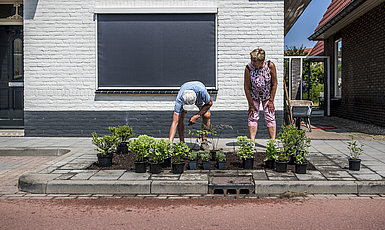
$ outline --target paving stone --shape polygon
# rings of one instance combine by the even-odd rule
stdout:
[[[55,170],[51,173],[58,174],[62,174],[69,173],[72,171],[70,170],[64,170],[58,169],[60,170]]]
[[[354,176],[357,180],[364,181],[383,180],[381,179],[383,179],[380,175],[373,173],[369,174],[354,174]]]
[[[295,177],[293,176],[291,177],[269,177],[269,180],[274,181],[295,181],[299,180]],[[254,182],[257,183],[258,183],[258,181]]]
[[[326,180],[326,178],[318,171],[311,170],[307,170],[307,173],[305,174],[295,174],[298,179],[301,180]]]
[[[327,180],[334,181],[356,181],[356,179],[352,177],[347,178],[343,178],[339,177],[340,178],[334,178],[328,177]]]
[[[124,174],[118,179],[122,181],[128,180],[129,181],[145,180],[149,180],[151,174],[147,172],[145,173],[137,173],[129,171],[128,172],[124,172]]]
[[[257,171],[253,173],[253,179],[256,180],[267,180],[268,178],[266,172],[263,170],[259,171]]]
[[[154,194],[207,194],[208,192],[208,182],[198,181],[153,181],[151,185],[151,193]]]
[[[74,173],[67,173],[66,174],[62,174],[58,177],[54,179],[56,180],[67,180],[71,178],[76,174]]]
[[[96,180],[94,181],[101,180],[99,181],[108,180],[117,180],[121,175],[122,177],[123,173],[127,170],[103,170],[96,173],[96,174],[89,178],[89,180]]]
[[[67,169],[71,170],[78,169],[84,169],[91,165],[91,163],[75,163],[73,164],[69,163],[67,164],[63,165],[65,166],[60,167],[60,169]]]
[[[274,171],[266,171],[266,173],[270,180],[270,177],[295,177],[295,175],[292,171],[288,171],[285,173],[278,172]]]
[[[141,194],[150,194],[150,189],[151,181],[94,181],[64,180],[56,180],[54,181],[48,182],[46,192],[54,194],[58,193],[60,194],[64,193],[79,194]]]
[[[260,181],[255,184],[255,194],[281,194],[288,191],[295,192],[305,192],[310,194],[314,194],[319,193],[326,194],[357,193],[357,184],[353,181],[316,181],[318,182],[310,181],[287,181],[283,183],[279,181]]]
[[[180,176],[180,174],[165,173],[162,173],[158,174],[152,174],[150,178],[152,180],[178,180]]]
[[[183,173],[182,175],[181,173],[180,180],[183,181],[208,181],[208,177],[209,178],[207,174],[198,174],[190,173],[192,174],[187,173]]]
[[[87,180],[89,179],[99,171],[95,170],[89,170],[89,172],[85,172],[75,173],[75,175],[69,179],[73,180]]]
[[[337,178],[339,177],[344,178],[348,178],[352,176],[347,172],[345,171],[321,171],[322,174],[327,178],[331,177],[332,178]]]
[[[325,171],[340,171],[341,169],[342,168],[336,165],[317,165],[314,167],[318,170]]]

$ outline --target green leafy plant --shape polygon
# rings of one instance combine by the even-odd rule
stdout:
[[[301,164],[303,164],[307,162],[307,161],[306,157],[308,153],[309,152],[305,151],[301,154],[297,154],[296,157],[296,163]]]
[[[186,156],[187,156],[190,151],[190,149],[187,145],[187,144],[183,142],[179,142],[175,144],[174,147],[173,162],[178,163],[178,162],[182,162]]]
[[[108,127],[108,129],[112,132],[113,136],[116,136],[117,138],[117,144],[119,144],[123,142],[125,142],[129,139],[135,136],[135,133],[133,132],[133,128],[129,126],[119,126],[117,127]]]
[[[145,159],[143,158],[149,156],[150,151],[155,140],[154,138],[146,135],[140,135],[139,137],[135,139],[130,141],[128,145],[129,150],[133,153],[134,153],[136,157],[136,161],[141,162]]]
[[[217,161],[221,162],[225,162],[226,160],[226,155],[223,151],[219,151],[216,153],[216,157]]]
[[[200,153],[200,157],[202,161],[203,162],[208,162],[210,158],[210,152],[208,151],[203,151]]]
[[[365,146],[362,144],[358,145],[356,141],[352,135],[348,135],[351,137],[351,141],[346,143],[348,143],[348,148],[350,152],[350,159],[354,160],[358,160],[363,151],[362,147]]]
[[[188,135],[189,133],[190,137],[195,137],[196,139],[196,143],[198,143],[198,145],[203,142],[204,138],[209,138],[212,140],[210,141],[206,140],[210,143],[213,143],[213,139],[217,134],[217,133],[216,129],[212,126],[207,126],[203,125],[203,128],[195,131],[188,130]],[[214,148],[214,145],[213,146]]]
[[[297,129],[294,125],[291,125],[287,126],[282,126],[282,128],[279,134],[278,133],[278,138],[282,144],[282,149],[279,153],[278,155],[279,161],[284,161],[288,159],[289,155],[296,156],[294,157],[300,156],[305,157],[307,149],[310,147],[310,143],[311,139],[307,137],[306,138],[305,130],[301,130]],[[286,154],[288,156],[283,156]]]
[[[188,159],[191,161],[195,161],[199,158],[197,157],[201,154],[197,151],[191,151],[188,155]]]
[[[103,155],[111,155],[112,153],[112,151],[115,147],[116,141],[116,137],[114,136],[107,136],[99,137],[97,133],[94,132],[90,135],[92,135],[92,142],[97,148],[95,149]]]
[[[255,141],[254,141],[250,139],[245,136],[238,136],[237,138],[237,142],[236,142],[239,147],[239,151],[237,153],[240,157],[241,159],[254,158],[254,155]]]
[[[278,146],[276,140],[272,139],[269,139],[267,143],[266,152],[266,158],[265,156],[264,161],[271,160],[277,160],[278,156]]]
[[[149,156],[152,161],[158,163],[169,157],[171,157],[173,152],[172,142],[166,139],[158,139],[160,140],[155,140],[152,145],[152,147],[149,152]]]

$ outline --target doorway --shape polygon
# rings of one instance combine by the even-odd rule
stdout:
[[[23,27],[18,25],[0,25],[0,128],[23,128],[24,122],[24,82],[23,59]]]

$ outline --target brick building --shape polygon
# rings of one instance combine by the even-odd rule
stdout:
[[[323,52],[324,55],[330,56],[331,63],[330,90],[330,115],[371,123],[378,125],[385,126],[385,32],[385,2],[382,0],[372,0],[368,1],[360,0],[333,0],[324,15],[315,31],[309,38],[311,40],[322,40],[324,43],[323,51],[320,47],[321,42],[317,43],[314,52],[318,55]]]
[[[258,46],[265,49],[267,58],[275,63],[279,82],[275,100],[278,128],[283,122],[283,87],[282,83],[283,69],[284,37],[311,0],[294,1],[288,0],[261,1],[257,0],[135,0],[69,0],[63,1],[41,0],[15,1],[23,10],[21,19],[11,27],[0,23],[0,32],[6,37],[13,28],[15,36],[22,39],[23,73],[20,79],[13,78],[15,63],[9,60],[16,56],[13,43],[8,42],[4,52],[11,57],[1,61],[8,60],[6,83],[10,87],[1,89],[7,99],[2,96],[2,127],[18,126],[25,128],[25,136],[89,136],[91,132],[108,133],[107,126],[132,125],[136,133],[164,137],[168,136],[176,94],[180,85],[185,81],[200,80],[207,85],[213,100],[212,123],[233,125],[233,129],[223,136],[247,135],[247,103],[243,90],[243,71],[249,60],[249,52]],[[258,138],[268,137],[262,113]],[[1,2],[2,7],[12,1]]]

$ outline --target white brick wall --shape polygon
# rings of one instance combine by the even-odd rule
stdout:
[[[282,111],[283,97],[282,79],[283,73],[284,23],[284,1],[216,0],[170,0],[166,1],[150,0],[79,1],[75,0],[56,1],[52,0],[40,0],[38,1],[25,1],[24,38],[25,101],[25,111],[56,111],[79,110],[95,111],[106,110],[173,110],[175,95],[95,95],[97,78],[96,69],[96,22],[94,18],[95,7],[165,7],[218,6],[217,24],[218,68],[217,76],[219,92],[214,101],[213,111],[218,110],[247,110],[247,103],[243,91],[243,74],[245,65],[249,62],[249,52],[259,46],[266,50],[267,59],[272,60],[277,68],[279,86],[276,95],[276,108]]]

